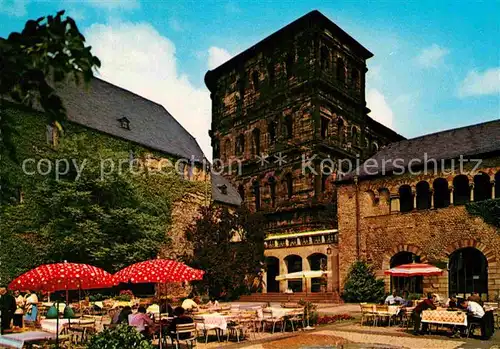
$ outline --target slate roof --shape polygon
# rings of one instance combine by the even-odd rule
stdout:
[[[394,165],[407,167],[412,159],[419,159],[422,166],[426,154],[428,159],[444,160],[460,158],[461,155],[465,158],[484,155],[495,152],[500,152],[500,119],[492,121],[434,133],[415,138],[392,143],[383,148],[368,160],[356,170],[343,177],[340,181],[353,179],[356,174],[361,178],[372,176],[383,175],[383,167],[382,165],[385,161],[385,173],[389,173],[396,169]],[[395,159],[401,159],[396,162]]]
[[[67,111],[68,119],[73,122],[102,132],[140,144],[148,148],[178,157],[190,159],[194,156],[195,160],[200,161],[204,159],[204,154],[194,137],[180,125],[177,121],[163,106],[117,86],[97,78],[93,78],[86,89],[83,85],[76,86],[70,82],[57,88],[58,95],[62,98]],[[130,129],[122,128],[119,120],[125,118],[129,121]]]
[[[221,175],[216,174],[212,174],[212,197],[214,201],[223,203],[228,204],[234,206],[240,206],[242,202],[241,198],[238,192],[234,186],[227,179]],[[225,187],[226,193],[224,193],[224,185]]]

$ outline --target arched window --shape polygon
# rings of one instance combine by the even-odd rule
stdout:
[[[330,176],[331,170],[329,169],[325,169],[321,176],[321,192],[324,193],[327,191],[327,186],[328,180]]]
[[[351,141],[353,146],[358,146],[358,142],[359,138],[358,131],[357,127],[353,126],[351,129]]]
[[[327,257],[325,254],[319,253],[315,253],[307,257],[309,264],[310,270],[315,271],[327,271]],[[321,278],[312,278],[311,281],[311,292],[320,292],[321,290]]]
[[[224,160],[228,162],[231,154],[231,143],[230,139],[226,139],[224,145]]]
[[[412,188],[408,185],[404,185],[399,188],[400,210],[400,212],[408,212],[413,210],[413,205],[414,207],[413,201]]]
[[[243,134],[240,134],[237,138],[236,140],[235,149],[236,154],[239,155],[243,154],[245,147],[245,139]]]
[[[261,151],[260,146],[260,130],[257,128],[255,128],[252,132],[253,147],[254,153],[255,155],[259,155]]]
[[[275,207],[276,201],[276,182],[275,177],[271,176],[270,178],[269,176],[268,182],[270,189],[271,203],[272,207]]]
[[[290,139],[293,138],[293,120],[291,116],[290,115],[286,115],[284,119],[285,127],[286,138]]]
[[[330,119],[327,117],[323,115],[321,117],[321,138],[323,138],[324,139],[328,137],[328,132]]]
[[[470,201],[470,189],[469,180],[466,175],[457,175],[453,180],[453,186],[454,190],[453,191],[454,205],[462,205]]]
[[[242,201],[245,201],[245,190],[243,185],[241,183],[238,187],[238,192],[240,196]]]
[[[245,93],[245,80],[243,77],[239,79],[237,83],[238,87],[239,97],[240,97],[240,101],[244,101],[243,100]]]
[[[438,178],[433,182],[434,196],[434,208],[441,208],[448,207],[450,203],[450,194],[447,180],[443,178]]]
[[[498,171],[495,175],[495,198],[500,198],[500,171]]]
[[[260,210],[261,204],[260,189],[260,185],[258,181],[254,181],[252,184],[255,201],[255,208],[256,210]]]
[[[416,187],[417,203],[417,209],[420,210],[427,209],[431,208],[431,198],[430,187],[429,183],[425,181],[420,181],[422,182],[417,183]]]
[[[474,176],[474,201],[482,201],[487,200],[492,198],[491,191],[492,188],[489,176],[485,173],[482,172]]]
[[[213,155],[214,159],[219,159],[220,157],[220,142],[216,137],[213,141]]]
[[[339,118],[337,122],[337,133],[340,144],[344,142],[345,132],[345,124],[342,118]]]
[[[330,67],[330,53],[329,49],[325,46],[322,46],[320,50],[320,68],[324,70],[328,70]]]
[[[252,74],[252,82],[254,90],[258,90],[259,88],[259,73],[257,71],[253,71]]]
[[[346,74],[344,61],[342,58],[338,58],[337,60],[336,75],[337,79],[342,83],[345,83]]]
[[[268,78],[269,84],[270,86],[274,86],[275,80],[275,66],[274,62],[269,62],[267,65]]]
[[[360,86],[360,83],[359,72],[357,69],[353,68],[351,72],[351,80],[353,87],[355,90],[359,90]]]
[[[293,195],[293,178],[291,173],[287,173],[285,176],[286,185],[288,198],[291,198]]]
[[[412,293],[423,293],[423,276],[405,277],[399,277],[391,276],[391,290],[395,290],[400,292],[405,290]],[[414,262],[419,263],[420,261],[420,256],[410,252],[405,251],[401,251],[394,255],[390,260],[390,267],[393,268],[405,264],[409,264]]]
[[[483,253],[475,248],[471,247],[467,247],[455,251],[450,256],[448,267],[449,272],[448,276],[449,284],[449,292],[465,298],[469,294],[476,291],[481,296],[487,296],[488,292],[488,262]]]
[[[276,122],[274,121],[270,121],[268,124],[269,144],[274,144],[276,140]]]
[[[285,65],[286,70],[286,74],[289,79],[293,74],[294,65],[295,61],[295,55],[293,52],[295,50],[291,50],[292,52],[289,52],[286,57],[286,63],[285,61],[286,67]]]
[[[287,268],[287,273],[291,273],[298,272],[302,271],[302,259],[300,256],[296,255],[290,255],[284,258]],[[299,280],[288,280],[288,287],[294,292],[302,292],[302,281],[301,279]]]
[[[279,259],[275,257],[270,256],[266,258],[267,271],[266,269],[267,277],[267,282],[266,284],[267,288],[267,292],[280,292],[279,285],[279,281],[276,280],[276,278],[279,274],[280,269],[279,266]]]

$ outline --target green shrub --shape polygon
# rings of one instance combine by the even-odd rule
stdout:
[[[346,280],[342,297],[347,302],[379,302],[383,300],[385,292],[384,289],[384,284],[383,280],[377,279],[374,272],[373,268],[363,261],[357,261],[352,265]]]
[[[133,327],[126,325],[120,325],[113,329],[107,329],[92,337],[86,349],[123,349],[127,348],[150,349],[154,349],[154,346],[141,334]]]

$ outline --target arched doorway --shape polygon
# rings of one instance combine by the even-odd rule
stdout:
[[[457,250],[450,255],[449,262],[449,294],[456,294],[460,297],[465,297],[469,295],[473,292],[477,292],[480,296],[488,294],[488,263],[483,253],[475,248],[471,247],[467,247],[462,249]]]
[[[410,293],[423,293],[423,276],[407,277],[403,277],[391,276],[391,292],[394,290],[401,292],[403,291],[407,291]],[[390,268],[396,267],[400,265],[412,263],[414,262],[419,263],[420,261],[420,256],[416,255],[413,253],[406,251],[401,251],[393,256],[390,261]]]
[[[310,266],[310,270],[321,270],[326,271],[327,269],[327,256],[321,253],[314,253],[308,257],[308,261]],[[321,284],[321,278],[312,278],[311,281],[311,292],[320,292],[322,291]]]
[[[291,273],[298,272],[302,271],[302,259],[300,256],[296,255],[290,255],[285,258],[285,262],[287,267],[287,273]],[[302,280],[288,280],[288,288],[289,288],[294,292],[302,292],[303,288],[303,284]]]
[[[279,259],[271,256],[266,258],[267,272],[266,284],[267,288],[267,292],[280,292],[279,287],[279,281],[276,280],[276,276],[280,275],[279,274]]]

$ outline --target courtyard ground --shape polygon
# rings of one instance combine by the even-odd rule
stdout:
[[[213,342],[206,344],[200,343],[198,348],[220,348],[231,349],[235,348],[256,349],[305,349],[309,348],[320,349],[332,348],[355,349],[383,348],[418,349],[500,349],[500,329],[495,334],[489,341],[484,341],[474,338],[465,339],[461,338],[451,339],[444,334],[419,336],[417,337],[397,326],[385,327],[360,326],[359,321],[360,316],[359,305],[353,304],[336,305],[332,304],[319,304],[318,312],[331,315],[336,314],[348,313],[355,317],[355,320],[342,322],[336,324],[317,327],[316,329],[308,332],[301,331],[278,334],[260,333],[255,337],[241,343],[222,343]]]

